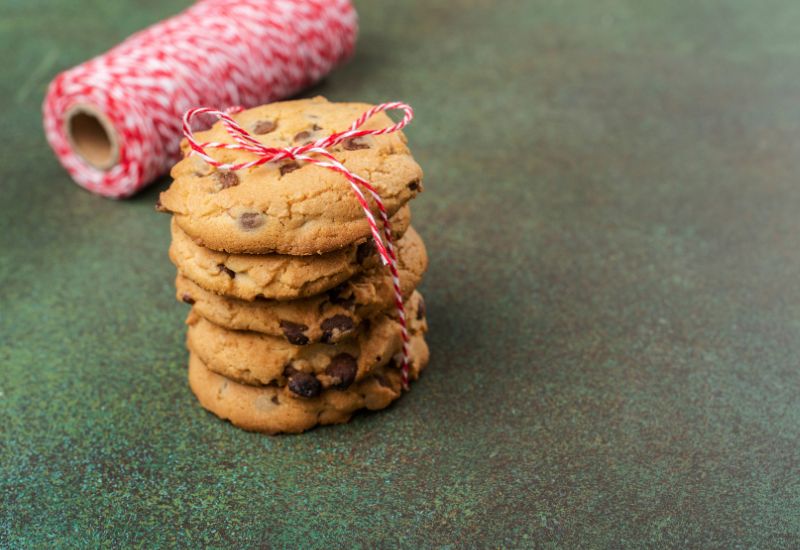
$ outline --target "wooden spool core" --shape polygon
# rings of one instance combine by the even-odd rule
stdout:
[[[112,125],[105,115],[90,106],[84,105],[76,105],[69,110],[65,119],[65,129],[68,140],[73,150],[89,164],[101,170],[107,170],[113,167],[119,160],[119,145],[116,132]]]

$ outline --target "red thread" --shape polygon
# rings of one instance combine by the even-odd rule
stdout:
[[[183,119],[183,132],[193,153],[202,158],[211,165],[223,170],[242,170],[270,162],[275,162],[285,159],[304,161],[335,171],[347,179],[367,219],[373,239],[384,264],[388,266],[391,275],[398,318],[401,326],[403,362],[401,368],[402,386],[408,389],[409,355],[409,339],[405,311],[397,266],[397,257],[393,245],[389,217],[380,195],[368,181],[350,171],[331,154],[328,149],[348,139],[371,135],[383,135],[401,130],[414,118],[413,109],[408,105],[397,101],[378,105],[368,110],[352,123],[348,130],[332,134],[305,145],[283,148],[269,147],[262,144],[237,123],[228,113],[209,108],[194,108],[185,113]],[[191,121],[196,115],[212,115],[220,120],[235,143],[214,142],[196,143],[191,127]],[[362,125],[375,114],[391,110],[402,110],[404,114],[402,120],[386,128],[375,130],[358,130]],[[220,163],[206,153],[206,149],[222,149],[243,151],[257,155],[256,160],[240,163]],[[382,238],[367,200],[361,188],[365,189],[375,201],[385,230]]]
[[[131,195],[168,170],[180,156],[180,116],[193,105],[240,105],[251,107],[290,96],[318,80],[352,52],[357,30],[357,16],[349,0],[201,0],[183,12],[133,35],[106,53],[60,74],[51,82],[43,107],[44,125],[47,138],[57,157],[75,181],[90,191],[111,197],[125,197]],[[75,106],[89,106],[106,117],[116,134],[119,150],[118,162],[108,170],[102,170],[89,164],[71,148],[65,127],[65,116]]]

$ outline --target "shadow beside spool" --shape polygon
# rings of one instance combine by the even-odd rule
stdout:
[[[76,105],[69,110],[65,117],[65,133],[72,149],[77,154],[86,162],[97,169],[107,171],[119,162],[119,143],[116,131],[111,123],[105,115],[89,105]]]

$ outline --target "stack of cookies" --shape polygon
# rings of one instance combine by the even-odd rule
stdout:
[[[390,274],[379,258],[363,211],[344,176],[314,164],[285,160],[236,171],[219,170],[188,150],[184,142],[185,157],[172,169],[173,185],[161,195],[157,209],[172,213],[170,257],[178,270],[176,282],[178,299],[192,306],[188,317],[189,383],[201,406],[241,428],[268,433],[300,432],[320,424],[345,423],[357,409],[383,409],[401,395],[402,337]],[[411,226],[408,202],[422,190],[422,171],[409,152],[402,132],[350,139],[328,150],[351,171],[368,179],[380,195],[391,219],[410,340],[410,378],[415,380],[428,361],[424,301],[416,289],[428,264],[424,243]],[[233,115],[237,123],[270,148],[298,145],[344,130],[371,106],[362,104],[331,103],[322,98],[268,104]],[[240,163],[255,159],[253,154],[239,150],[212,149],[207,153],[220,163]],[[220,123],[194,137],[200,142],[234,142]],[[369,120],[361,129],[379,129],[393,124],[382,112]]]

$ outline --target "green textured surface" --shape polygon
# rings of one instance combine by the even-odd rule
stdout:
[[[412,392],[387,412],[361,416],[349,425],[276,439],[242,432],[202,411],[186,388],[183,307],[172,299],[173,268],[167,258],[168,218],[152,211],[160,183],[132,200],[113,203],[73,186],[46,146],[38,110],[47,81],[57,72],[106,49],[134,30],[179,10],[184,1],[0,0],[0,117],[4,142],[0,154],[0,547],[209,545],[297,547],[623,546],[796,547],[800,544],[800,55],[799,2],[612,0],[358,2],[363,24],[358,55],[316,90],[335,100],[407,100],[418,112],[407,136],[427,176],[427,192],[414,203],[415,224],[428,243],[432,265],[423,286],[429,307],[432,366]]]

